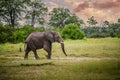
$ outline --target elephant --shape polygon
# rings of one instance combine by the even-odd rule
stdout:
[[[31,51],[33,51],[35,58],[37,61],[39,58],[38,54],[37,56],[37,51],[35,50],[40,49],[44,48],[43,49],[49,54],[45,57],[47,57],[47,59],[51,59],[51,55],[52,45],[53,42],[57,42],[61,44],[61,46],[62,50],[66,57],[67,55],[64,48],[64,42],[62,38],[58,32],[51,31],[47,31],[45,32],[33,32],[27,37],[25,41],[26,47],[25,52],[24,59],[28,59],[28,53]]]

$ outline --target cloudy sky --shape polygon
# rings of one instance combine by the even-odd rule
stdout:
[[[116,22],[119,17],[120,19],[120,0],[43,0],[43,3],[44,1],[46,5],[49,9],[50,12],[53,8],[57,7],[61,7],[68,8],[71,12],[72,13],[76,14],[78,16],[85,21],[92,16],[96,17],[95,18],[99,23],[100,25],[104,20],[108,20],[110,22]]]

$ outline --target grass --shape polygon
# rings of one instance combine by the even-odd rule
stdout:
[[[89,39],[78,41],[80,40],[72,41],[67,41],[66,43],[67,47],[65,48],[67,48],[67,52],[68,52],[70,56],[74,56],[79,57],[83,56],[88,57],[120,57],[120,39],[115,38],[117,39],[106,38],[103,38],[101,39]]]
[[[24,45],[23,43],[15,44],[6,43],[4,44],[0,44],[0,80],[120,80],[120,39],[116,38],[103,38],[101,39],[95,39],[75,40],[66,40],[65,42],[65,46],[68,57],[65,57],[60,48],[60,44],[56,43],[53,44],[52,54],[52,58],[51,60],[47,60],[45,57],[46,53],[44,50],[38,50],[38,55],[40,56],[40,60],[33,60],[34,56],[32,52],[30,52],[28,61],[23,59],[24,53]],[[89,57],[92,58],[101,58],[101,60],[95,60],[89,59]],[[84,59],[78,60],[78,58],[82,58],[83,57],[88,57],[88,59],[89,60]],[[19,52],[19,47],[23,48],[22,49],[22,52]],[[109,59],[104,59],[106,58],[111,58]],[[64,59],[59,59],[59,58],[63,58]],[[72,58],[73,59],[68,59],[68,58]]]
[[[19,60],[13,59],[2,59],[1,62],[2,62],[0,68],[0,80],[74,80],[72,79],[79,80],[119,80],[120,78],[120,61],[109,60],[105,61],[104,60],[98,61],[82,61],[58,60],[44,60],[46,59],[36,61],[34,60],[28,60],[26,61],[18,59]]]
[[[65,41],[65,45],[66,53],[69,55],[67,56],[76,57],[111,57],[120,58],[120,39],[118,38],[106,38],[96,39],[90,38],[92,39],[78,40],[67,40]],[[12,57],[10,56],[14,57],[13,56],[23,57],[24,55],[24,44],[22,43],[16,44],[4,43],[6,44],[1,44],[0,47],[0,54],[1,56]],[[53,43],[52,56],[53,57],[64,57],[64,55],[61,49],[61,47],[59,43]],[[45,58],[45,56],[47,53],[43,50],[39,50],[37,51],[39,56],[41,57],[39,58]],[[34,56],[32,52],[29,54],[29,58],[33,58]],[[21,47],[22,48],[22,52],[19,52],[19,48]]]

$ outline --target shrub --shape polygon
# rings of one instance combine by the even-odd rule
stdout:
[[[45,29],[43,27],[37,28],[32,27],[28,25],[22,26],[24,27],[19,27],[19,28],[14,30],[14,33],[11,28],[10,30],[10,26],[6,25],[3,25],[1,22],[0,24],[0,43],[11,42],[13,43],[24,42],[24,41],[29,34],[36,31],[41,32],[45,31]]]
[[[116,35],[118,36],[116,37],[120,38],[120,33]]]
[[[92,33],[89,35],[87,35],[87,37],[92,38],[104,38],[108,36],[109,38],[109,34],[103,33]]]
[[[4,43],[7,42],[12,39],[11,35],[13,34],[10,32],[10,27],[6,25],[3,25],[1,22],[0,25],[0,43]]]
[[[19,31],[23,31],[25,33],[26,37],[30,34],[30,33],[35,31],[35,28],[28,25],[27,25],[23,26],[23,27],[18,29]]]
[[[32,27],[28,25],[26,25],[21,28],[19,28],[15,31],[14,31],[13,35],[14,39],[14,43],[19,42],[24,42],[24,41],[26,38],[30,33],[35,31],[36,30]]]
[[[45,30],[45,28],[43,27],[42,27],[35,28],[35,31],[40,32],[44,32]]]
[[[22,28],[18,28],[15,32],[14,30],[14,36],[13,34],[14,38],[14,42],[16,43],[17,42],[24,42],[27,36],[31,33],[36,31],[41,32],[45,31],[45,29],[43,27],[37,28],[32,27],[28,25],[23,26]]]
[[[66,26],[65,27],[62,31],[61,33],[63,38],[66,39],[83,39],[84,38],[84,34],[79,27],[75,24],[69,24]]]
[[[15,31],[13,35],[14,37],[14,42],[24,42],[24,41],[26,37],[26,35],[24,31],[22,31],[16,30],[18,31]]]

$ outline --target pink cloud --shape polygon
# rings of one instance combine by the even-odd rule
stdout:
[[[79,1],[82,2],[78,4],[73,10],[73,12],[79,16],[79,17],[83,16],[81,17],[85,20],[87,20],[89,17],[94,16],[97,20],[99,22],[106,20],[110,21],[111,22],[115,22],[115,19],[116,21],[119,17],[120,19],[120,10],[119,12],[120,6],[120,0],[105,0],[97,1],[99,0],[94,1],[96,0],[92,0],[90,1]]]
[[[89,17],[94,16],[95,18],[95,20],[96,18],[98,22],[101,21],[107,20],[111,22],[115,22],[115,19],[116,21],[119,17],[120,19],[120,0],[52,0],[48,1],[50,0],[45,0],[46,6],[48,6],[50,12],[53,8],[58,7],[62,7],[60,6],[65,7],[69,9],[70,9],[71,12],[75,14],[80,18],[86,21]]]

